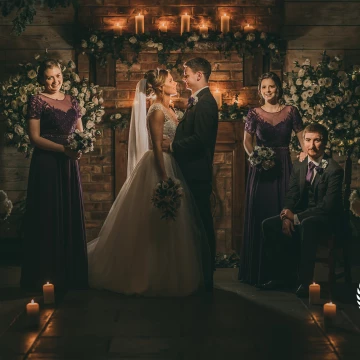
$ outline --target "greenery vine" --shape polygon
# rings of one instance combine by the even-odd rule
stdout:
[[[7,17],[14,11],[16,11],[16,16],[12,21],[13,25],[12,32],[17,35],[22,34],[25,30],[27,25],[32,24],[37,12],[37,9],[46,7],[52,11],[60,7],[66,8],[72,5],[75,9],[78,5],[78,0],[3,0],[1,7],[1,12],[3,17]]]

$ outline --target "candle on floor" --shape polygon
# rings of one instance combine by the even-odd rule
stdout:
[[[333,320],[335,319],[336,315],[336,305],[331,302],[327,303],[325,303],[323,308],[324,322],[325,327],[330,326],[333,324]]]
[[[203,24],[199,27],[200,35],[206,36],[208,33],[208,26],[206,26]]]
[[[53,304],[55,301],[54,289],[54,285],[47,282],[47,283],[43,285],[43,292],[44,304]]]
[[[181,15],[181,29],[180,33],[181,35],[185,32],[190,32],[190,15],[187,15],[187,12],[185,15]]]
[[[220,89],[216,89],[213,95],[217,103],[219,109],[221,108],[222,104],[222,95],[220,91],[218,90]]]
[[[29,325],[37,325],[39,322],[39,313],[40,315],[39,308],[39,304],[37,303],[32,299],[31,302],[26,305],[26,311]]]
[[[167,28],[166,24],[162,23],[159,27],[159,31],[163,32],[167,32]]]
[[[309,285],[309,304],[319,304],[320,302],[320,285],[314,282],[313,284]]]
[[[120,36],[122,35],[122,28],[119,23],[117,23],[114,30],[115,35]]]
[[[230,17],[225,14],[222,16],[221,17],[221,31],[222,33],[226,33],[230,31]]]
[[[136,34],[140,34],[144,33],[144,15],[141,15],[140,13],[136,16],[135,17],[135,32]]]

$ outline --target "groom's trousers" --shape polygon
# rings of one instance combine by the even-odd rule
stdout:
[[[334,229],[328,218],[324,216],[312,216],[303,220],[300,225],[294,226],[295,231],[290,238],[282,233],[282,221],[279,216],[263,220],[262,228],[264,239],[264,258],[265,264],[264,268],[269,272],[269,278],[275,280],[292,281],[297,276],[299,283],[305,285],[313,282],[315,261],[318,244],[329,236]]]

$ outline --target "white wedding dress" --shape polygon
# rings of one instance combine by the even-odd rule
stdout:
[[[153,151],[147,151],[138,163],[133,171],[124,184],[116,199],[100,232],[99,237],[88,243],[89,281],[91,288],[104,289],[125,294],[139,294],[149,296],[185,296],[197,290],[204,282],[203,274],[209,271],[210,254],[201,221],[189,191],[179,168],[172,155],[164,153],[164,160],[167,176],[181,180],[184,191],[180,208],[175,221],[161,219],[160,210],[154,207],[151,202],[152,193],[159,179],[155,166]],[[172,140],[174,138],[177,125],[168,110],[159,103],[151,105],[148,116],[155,110],[161,110],[165,116],[163,133]]]

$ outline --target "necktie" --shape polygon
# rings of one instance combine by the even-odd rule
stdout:
[[[310,161],[308,165],[308,168],[306,176],[306,182],[309,182],[307,183],[311,184],[311,182],[313,175],[313,171],[316,166],[314,163]]]
[[[193,105],[194,101],[194,97],[190,96],[192,97],[189,97],[187,107],[191,107]]]

